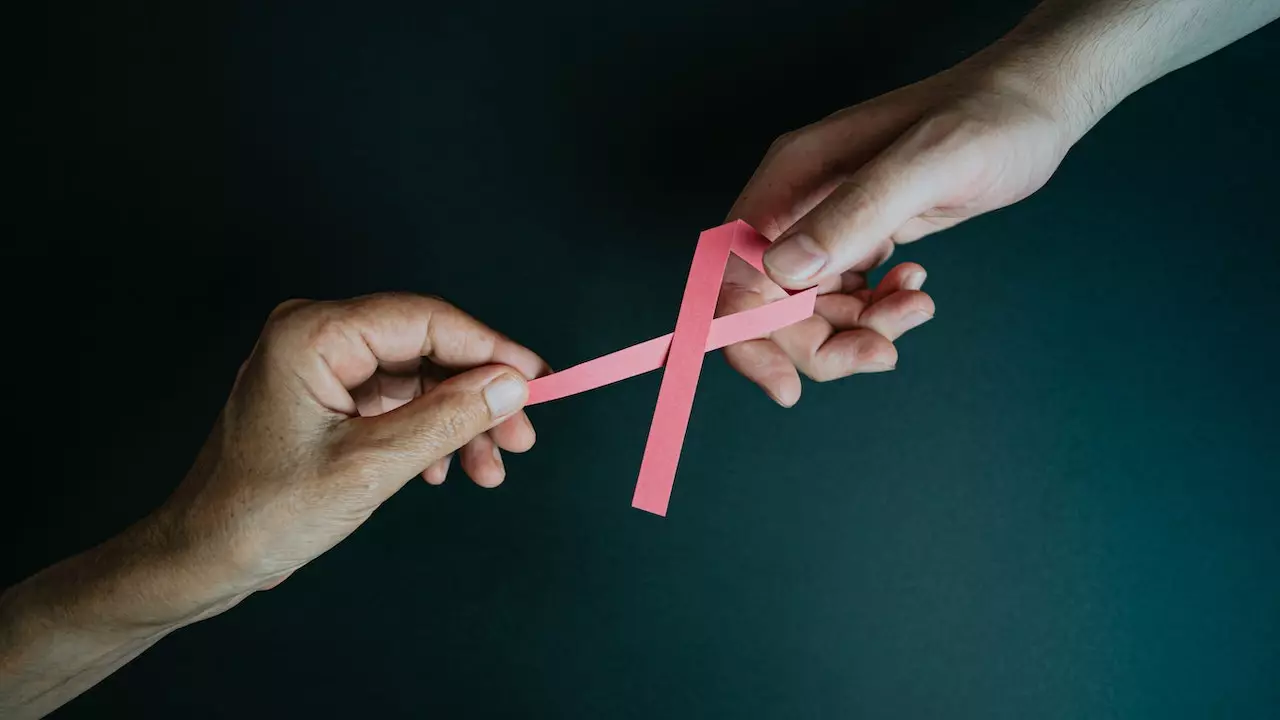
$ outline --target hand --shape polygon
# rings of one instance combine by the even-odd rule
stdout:
[[[521,408],[527,397],[526,381],[546,372],[546,364],[537,356],[440,300],[408,295],[380,295],[342,302],[288,302],[274,311],[255,350],[242,368],[225,408],[187,478],[156,516],[165,536],[179,548],[191,592],[178,594],[180,599],[224,609],[254,590],[270,587],[350,534],[410,478],[420,474],[435,485],[443,482],[451,454],[460,449],[460,464],[479,486],[494,487],[505,477],[498,448],[519,453],[534,445],[534,430]]]
[[[1023,89],[1035,86],[1009,74],[989,73],[980,57],[965,65],[843,111],[776,140],[730,212],[777,241],[764,256],[768,279],[733,257],[721,294],[719,312],[725,314],[750,308],[783,296],[782,288],[821,287],[814,317],[763,338],[725,348],[728,362],[786,407],[799,400],[798,369],[817,381],[892,369],[898,358],[892,341],[933,317],[934,302],[920,290],[926,276],[921,266],[907,262],[890,270],[875,289],[868,288],[865,273],[889,259],[896,244],[907,243],[1032,194],[1048,179],[1074,140],[1075,129],[1052,104]]]

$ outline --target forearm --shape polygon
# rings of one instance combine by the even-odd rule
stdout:
[[[975,58],[974,62],[1033,87],[1028,89],[1042,98],[1070,124],[1069,133],[1076,139],[1131,93],[1166,74],[1194,62],[1280,17],[1280,0],[1046,0],[1006,36]]]
[[[164,532],[149,519],[98,547],[54,565],[6,591],[0,598],[0,716],[17,718],[40,717],[67,702],[140,654],[169,632],[210,613],[210,608],[185,592],[182,566]]]
[[[101,633],[60,632],[46,626],[39,634],[30,633],[23,637],[8,637],[8,627],[3,642],[20,642],[23,646],[13,649],[14,658],[7,657],[11,649],[6,648],[0,688],[0,715],[16,719],[41,718],[95,685],[153,645],[166,633],[160,632],[148,637],[110,637]]]

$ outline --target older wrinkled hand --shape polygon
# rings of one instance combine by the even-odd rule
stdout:
[[[155,517],[182,550],[197,602],[226,601],[274,584],[346,537],[409,479],[419,474],[435,485],[443,481],[453,454],[477,485],[493,488],[505,477],[500,451],[523,452],[535,443],[534,429],[521,409],[527,397],[527,381],[547,371],[541,358],[439,299],[409,295],[380,295],[340,302],[289,301],[274,311],[191,473]]]

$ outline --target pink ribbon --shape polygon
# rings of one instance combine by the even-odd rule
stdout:
[[[550,401],[610,384],[666,366],[633,498],[633,507],[665,517],[705,352],[745,340],[758,338],[811,316],[818,292],[815,287],[763,306],[724,317],[714,318],[717,297],[731,251],[762,273],[762,257],[770,241],[741,220],[703,231],[695,250],[674,332],[531,381],[528,405]]]

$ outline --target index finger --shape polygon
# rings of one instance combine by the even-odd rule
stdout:
[[[548,371],[546,363],[537,355],[439,298],[399,293],[388,293],[335,302],[316,303],[292,310],[281,320],[284,345],[290,349],[284,360],[304,382],[315,398],[331,410],[354,415],[356,408],[349,391],[364,383],[383,365],[426,358],[445,368],[463,369],[491,364],[505,364],[531,380]]]
[[[742,219],[773,241],[832,191],[839,181],[825,176],[826,165],[821,152],[833,149],[818,147],[817,126],[785,135],[774,142],[734,203],[728,216],[729,220]]]

